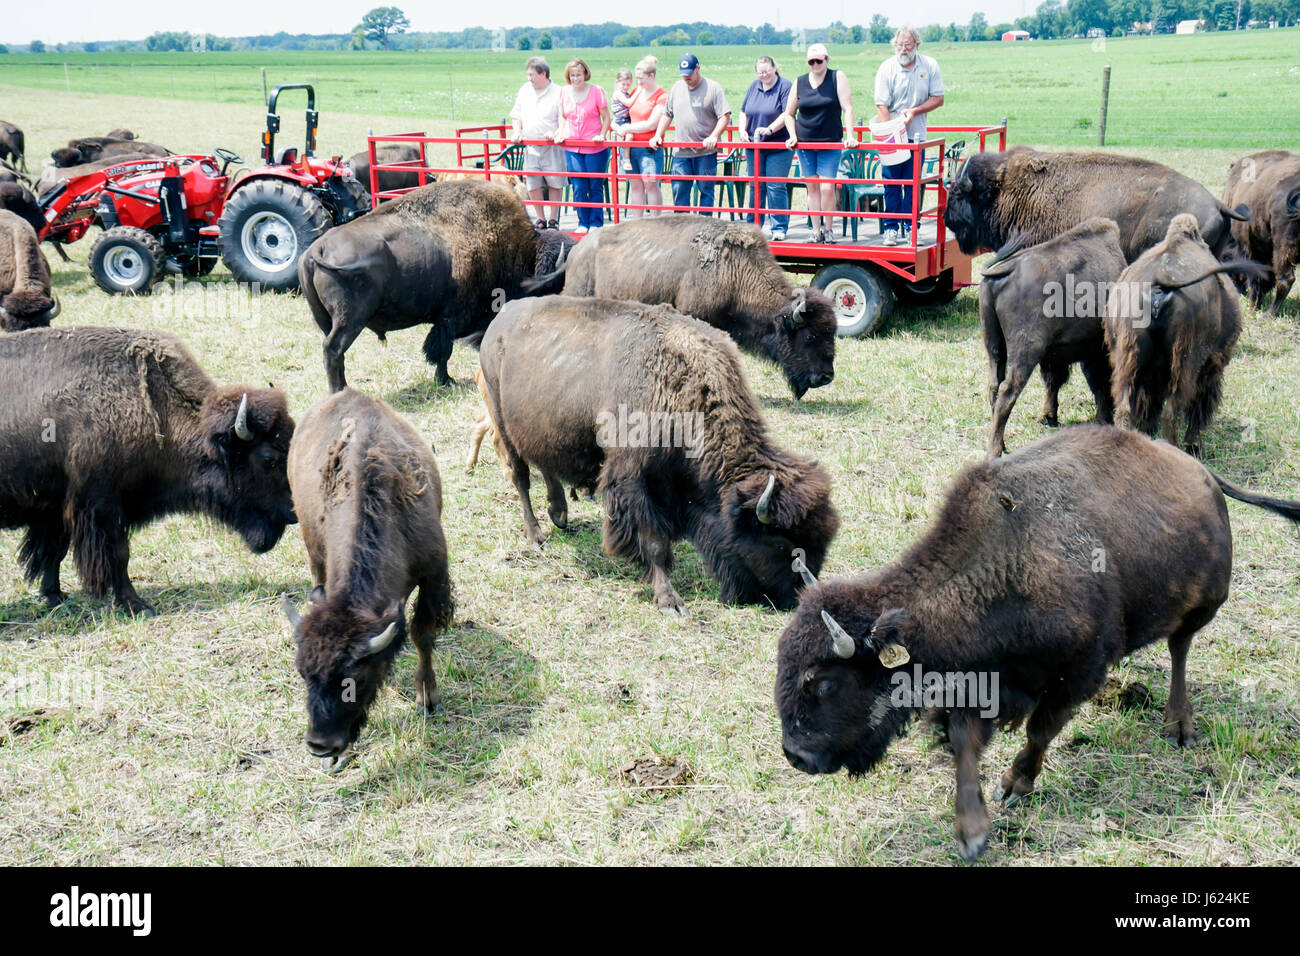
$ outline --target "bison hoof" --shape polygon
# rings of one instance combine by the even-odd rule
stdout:
[[[958,837],[958,850],[962,858],[968,862],[973,861],[983,854],[988,844],[988,834],[986,830],[985,832],[965,838]]]
[[[672,603],[660,604],[659,609],[660,613],[666,616],[684,619],[690,616],[689,611],[684,604],[679,599],[675,599]]]
[[[61,591],[43,592],[41,596],[50,610],[57,608],[67,600],[67,594]]]
[[[1045,415],[1040,418],[1040,423],[1048,427],[1057,428],[1059,423],[1056,415]]]
[[[1190,727],[1184,728],[1176,724],[1165,727],[1165,738],[1174,748],[1193,749],[1197,743],[1196,737]]]
[[[995,789],[993,793],[993,802],[1002,804],[1006,808],[1010,809],[1020,803],[1027,793],[1016,792],[1015,788],[999,784]]]
[[[339,773],[351,763],[355,752],[350,750],[344,753],[329,757],[321,758],[321,766],[323,771],[331,775],[335,775]]]
[[[558,509],[548,509],[548,514],[553,525],[559,529],[567,529],[568,525],[568,517],[567,508],[562,510]]]

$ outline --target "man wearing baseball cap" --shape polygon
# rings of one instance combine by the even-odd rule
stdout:
[[[904,27],[899,29],[893,39],[895,55],[883,62],[878,70],[875,83],[875,98],[878,119],[884,121],[901,117],[906,123],[907,137],[913,142],[925,141],[927,127],[927,113],[943,105],[944,91],[939,66],[935,60],[918,52],[920,39],[915,29]],[[906,213],[910,218],[881,219],[884,245],[911,244],[910,215],[913,202],[913,187],[908,186],[886,186],[884,199],[885,213]],[[881,167],[882,178],[912,180],[916,152],[906,162]]]
[[[675,137],[679,142],[702,142],[702,147],[678,147],[674,149],[672,172],[674,176],[717,176],[717,140],[730,122],[731,111],[721,84],[702,76],[698,58],[692,53],[686,53],[679,62],[680,80],[673,85],[665,102],[665,112],[657,130],[647,145],[651,150],[659,148],[670,124],[675,125]],[[672,185],[674,206],[690,208],[692,180],[674,179]],[[711,209],[714,205],[715,180],[699,179],[700,208]]]

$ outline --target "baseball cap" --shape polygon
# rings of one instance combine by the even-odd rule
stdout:
[[[806,59],[822,58],[825,59],[829,58],[826,47],[820,43],[814,43],[807,48]]]
[[[699,65],[699,59],[692,53],[687,53],[682,58],[679,65],[679,71],[682,76],[688,75],[694,71]]]

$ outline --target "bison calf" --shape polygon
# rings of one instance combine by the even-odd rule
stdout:
[[[833,380],[837,322],[831,301],[819,290],[794,287],[773,256],[763,235],[753,226],[689,214],[630,221],[598,230],[587,236],[570,255],[563,294],[666,304],[728,333],[742,350],[780,366],[796,398]]]
[[[1011,411],[1035,366],[1039,366],[1046,388],[1043,421],[1051,427],[1057,424],[1058,396],[1074,362],[1080,362],[1095,399],[1097,422],[1111,421],[1110,371],[1101,318],[1110,288],[1125,266],[1117,225],[1109,219],[1093,218],[1046,242],[1027,247],[1030,238],[1022,233],[999,250],[995,259],[982,269],[979,300],[984,342],[989,362],[989,401],[994,413],[987,446],[988,457],[996,457],[1004,451],[1004,431]]]
[[[1297,263],[1300,259],[1300,155],[1282,150],[1269,150],[1245,157],[1231,166],[1224,195],[1224,203],[1244,204],[1252,213],[1250,222],[1232,224],[1232,236],[1237,248],[1251,259],[1271,267],[1271,272],[1248,281],[1251,305],[1258,310],[1271,288],[1276,289],[1269,315],[1278,315],[1291,288]]]
[[[159,332],[103,328],[32,329],[0,339],[0,527],[27,527],[20,553],[30,579],[41,581],[41,593],[51,608],[65,599],[59,583],[59,564],[71,546],[83,585],[96,597],[109,596],[131,612],[153,613],[136,592],[127,574],[129,531],[173,513],[204,513],[234,528],[256,554],[271,549],[294,518],[284,463],[294,426],[281,391],[240,387],[218,388],[178,338]]]
[[[1185,447],[1191,454],[1199,454],[1201,436],[1220,400],[1223,372],[1231,358],[1242,327],[1238,294],[1224,274],[1230,273],[1258,274],[1263,268],[1252,262],[1232,262],[1220,265],[1202,239],[1194,217],[1184,214],[1172,219],[1164,241],[1148,250],[1123,272],[1108,299],[1104,330],[1112,367],[1112,390],[1116,425],[1151,433],[1159,421],[1164,439],[1176,445],[1179,421],[1186,420]]]
[[[529,540],[541,544],[542,538],[529,498],[529,463],[537,466],[546,484],[550,519],[559,528],[568,525],[562,481],[578,488],[598,488],[604,499],[603,543],[608,553],[641,562],[652,581],[655,601],[663,613],[686,615],[686,606],[669,580],[672,541],[689,536],[720,585],[723,601],[794,606],[797,578],[791,567],[793,551],[803,549],[808,566],[818,570],[838,526],[827,474],[814,462],[779,449],[768,438],[758,404],[745,381],[736,347],[724,333],[670,308],[610,300],[553,296],[508,303],[484,335],[480,357],[487,405],[510,462]]]
[[[439,473],[428,443],[387,405],[348,388],[309,408],[296,432],[289,454],[289,477],[309,560],[313,588],[306,613],[300,617],[287,596],[283,607],[295,631],[297,668],[307,685],[307,749],[333,771],[341,770],[389,669],[401,649],[406,633],[405,604],[412,590],[419,586],[411,632],[420,655],[415,677],[415,702],[425,713],[441,709],[431,657],[437,632],[448,627],[454,609],[441,516],[442,495]]]
[[[798,611],[780,639],[775,694],[788,762],[804,772],[862,774],[875,766],[912,718],[928,710],[945,730],[956,764],[956,828],[960,852],[969,859],[984,851],[989,823],[979,781],[979,757],[996,727],[1026,726],[1027,741],[993,795],[1009,805],[1031,792],[1047,748],[1077,707],[1100,689],[1109,665],[1151,642],[1168,641],[1173,666],[1164,731],[1174,745],[1193,745],[1195,738],[1184,667],[1192,636],[1212,619],[1228,594],[1233,546],[1223,493],[1300,521],[1300,503],[1254,495],[1219,478],[1173,446],[1113,427],[1089,425],[1067,429],[1008,456],[971,466],[956,478],[932,527],[895,564],[854,578],[832,581],[805,590]]]

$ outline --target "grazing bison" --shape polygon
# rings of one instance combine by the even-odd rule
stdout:
[[[1192,213],[1216,258],[1229,243],[1229,222],[1249,218],[1244,209],[1231,210],[1214,198],[1202,185],[1166,166],[1148,160],[1105,153],[1052,153],[1017,147],[1005,153],[978,153],[965,162],[950,190],[944,220],[966,254],[975,254],[980,248],[999,249],[1017,232],[1026,233],[1032,242],[1043,242],[1096,215],[1116,221],[1126,262],[1133,262],[1144,250],[1164,239],[1170,219],[1181,213]]]
[[[391,165],[413,162],[419,165],[420,151],[417,146],[403,143],[376,146],[378,165]],[[401,189],[413,189],[420,186],[419,171],[379,170],[377,174],[379,191],[383,192]],[[356,178],[368,192],[371,188],[371,174],[368,151],[362,151],[351,157],[347,163]],[[430,173],[428,179],[432,178]]]
[[[745,380],[735,345],[724,333],[668,307],[611,300],[555,296],[508,303],[484,335],[480,356],[487,405],[510,462],[529,540],[540,545],[542,537],[529,500],[529,464],[536,466],[545,480],[550,518],[558,528],[568,526],[562,481],[579,488],[597,488],[604,497],[603,539],[606,552],[640,562],[651,579],[656,603],[663,613],[686,615],[686,606],[669,580],[673,540],[690,537],[729,603],[767,602],[784,609],[794,605],[797,579],[791,569],[791,551],[803,548],[809,566],[817,570],[838,527],[827,474],[813,461],[781,450],[769,440],[758,405]]]
[[[728,333],[743,350],[779,365],[796,397],[832,381],[837,322],[830,299],[816,289],[794,288],[774,258],[764,237],[753,226],[686,214],[629,221],[593,232],[580,243],[568,261],[564,294],[668,304]]]
[[[6,121],[0,121],[0,157],[16,167],[20,166],[23,173],[27,172],[27,167],[25,159],[25,140],[23,130],[15,125]]]
[[[330,390],[337,391],[346,386],[344,354],[363,329],[370,328],[383,342],[387,333],[425,323],[432,324],[422,347],[427,360],[437,366],[436,383],[451,384],[447,364],[455,338],[480,335],[506,298],[558,291],[564,275],[552,271],[562,264],[565,240],[557,231],[535,232],[522,207],[505,187],[481,181],[468,180],[427,185],[324,234],[299,258],[299,282],[317,325],[325,335],[324,354]]]
[[[1065,430],[1003,457],[972,465],[957,477],[934,524],[897,562],[877,571],[808,588],[779,643],[775,695],[788,762],[804,772],[862,774],[873,768],[912,718],[927,710],[945,730],[956,763],[956,829],[960,852],[969,860],[985,849],[989,820],[980,788],[979,757],[995,728],[1026,724],[1027,741],[993,795],[1009,805],[1031,792],[1047,747],[1076,709],[1102,686],[1108,666],[1153,641],[1168,641],[1173,668],[1163,731],[1174,745],[1192,746],[1196,739],[1184,676],[1190,639],[1215,616],[1228,593],[1233,548],[1224,494],[1300,521],[1300,504],[1253,494],[1222,480],[1173,446],[1108,426],[1087,425]]]
[[[80,165],[106,159],[116,160],[126,155],[166,156],[171,155],[171,151],[160,145],[132,139],[118,139],[111,137],[87,137],[79,139],[70,140],[67,147],[52,151],[51,156],[56,167],[63,168]]]
[[[1194,217],[1184,214],[1172,219],[1164,242],[1148,250],[1122,273],[1108,300],[1104,324],[1112,368],[1112,392],[1116,425],[1152,433],[1159,421],[1164,439],[1176,445],[1178,421],[1186,419],[1185,447],[1190,454],[1199,454],[1201,433],[1212,417],[1221,396],[1222,374],[1231,358],[1242,327],[1238,294],[1224,273],[1259,274],[1264,268],[1246,260],[1219,264],[1201,238]]]
[[[27,527],[19,555],[50,607],[63,601],[58,566],[71,545],[83,586],[96,597],[110,596],[130,612],[153,613],[135,590],[127,574],[129,531],[173,513],[204,513],[234,528],[256,554],[271,549],[294,518],[285,465],[293,423],[280,390],[216,386],[177,337],[159,332],[94,327],[32,330],[0,337],[0,528]]]
[[[289,452],[289,480],[306,547],[314,586],[306,613],[301,618],[287,595],[283,604],[297,640],[296,666],[307,685],[309,723],[305,744],[332,771],[340,770],[406,637],[406,597],[420,586],[411,631],[420,656],[415,676],[415,702],[425,713],[441,709],[431,658],[437,632],[447,627],[454,611],[445,540],[441,523],[442,494],[439,473],[428,443],[387,405],[348,388],[309,408],[296,432]]]
[[[1110,364],[1105,345],[1102,318],[1109,290],[1125,267],[1117,226],[1110,219],[1092,218],[1046,242],[1031,246],[1023,233],[1016,236],[999,250],[995,259],[982,269],[979,301],[984,343],[989,361],[989,400],[993,414],[987,446],[989,458],[1003,454],[1006,422],[1035,365],[1039,367],[1046,387],[1043,421],[1056,426],[1059,388],[1068,380],[1071,363],[1080,362],[1095,399],[1097,422],[1111,421]]]
[[[37,199],[25,186],[16,182],[0,182],[0,210],[8,210],[26,222],[39,235],[47,224]]]
[[[1231,167],[1224,195],[1224,203],[1239,203],[1249,208],[1252,214],[1249,223],[1233,223],[1232,235],[1237,248],[1249,258],[1270,267],[1271,272],[1247,283],[1251,304],[1258,310],[1270,289],[1276,289],[1269,315],[1278,316],[1292,285],[1297,264],[1300,259],[1300,155],[1280,150],[1259,152],[1239,160]]]
[[[50,270],[35,232],[29,224],[12,212],[0,210],[0,328],[7,332],[14,332],[48,325],[59,313],[59,305],[51,293]]]

